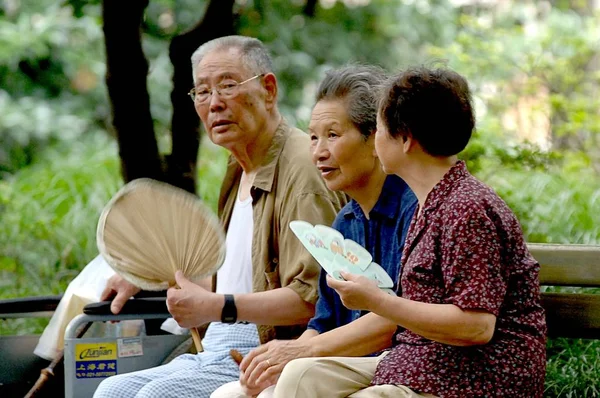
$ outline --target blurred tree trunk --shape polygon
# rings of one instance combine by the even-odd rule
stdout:
[[[190,55],[202,44],[217,37],[234,34],[233,17],[234,0],[211,0],[202,20],[195,28],[172,39],[169,51],[174,70],[171,98],[173,106],[172,130],[172,152],[162,160],[159,152],[150,109],[150,101],[147,86],[148,62],[144,55],[141,40],[141,25],[149,0],[103,0],[103,24],[107,63],[106,82],[111,105],[113,124],[119,145],[122,175],[126,183],[137,178],[146,177],[165,181],[193,193],[196,191],[196,165],[199,146],[199,119],[187,94],[193,85]]]
[[[303,10],[303,12],[306,16],[311,17],[311,18],[315,16],[316,12],[316,8],[318,0],[307,0]]]
[[[168,182],[195,193],[196,166],[200,140],[199,127],[199,118],[195,110],[194,105],[187,93],[193,86],[192,66],[190,59],[193,53],[201,44],[216,38],[233,34],[234,28],[233,6],[236,0],[212,0],[209,4],[202,20],[191,30],[174,38],[171,42],[169,50],[170,58],[174,68],[173,81],[173,90],[171,94],[171,99],[173,106],[172,129],[172,153],[166,157]]]
[[[150,100],[147,88],[148,63],[143,53],[140,27],[148,0],[103,0],[103,29],[105,38],[106,58],[106,83],[111,104],[112,122],[118,141],[122,175],[126,182],[142,177],[164,180],[157,143],[154,133],[152,117],[150,111]]]

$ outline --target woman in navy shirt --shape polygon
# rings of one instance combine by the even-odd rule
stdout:
[[[329,189],[344,192],[352,199],[339,213],[333,225],[346,238],[354,240],[368,250],[376,263],[381,264],[397,286],[401,255],[406,235],[416,207],[416,197],[400,177],[385,175],[374,148],[374,140],[376,129],[376,89],[385,79],[385,73],[377,67],[350,66],[329,72],[319,86],[309,126],[313,162],[320,171]],[[213,393],[212,398],[255,396],[262,398],[271,396],[276,380],[286,364],[295,358],[331,356],[366,356],[391,346],[391,339],[397,328],[395,324],[381,319],[361,318],[365,311],[350,310],[343,306],[339,295],[326,285],[326,274],[323,270],[320,275],[319,294],[315,315],[310,321],[306,332],[297,340],[270,342],[252,351],[241,363],[241,384],[236,382],[223,386]]]

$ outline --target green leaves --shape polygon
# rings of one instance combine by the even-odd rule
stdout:
[[[95,234],[98,218],[102,209],[122,184],[119,168],[116,144],[100,132],[86,136],[68,146],[61,145],[48,148],[34,165],[21,170],[13,176],[0,182],[0,281],[11,288],[0,289],[0,298],[30,295],[60,294],[81,268],[97,255]],[[220,183],[225,172],[228,153],[210,142],[203,142],[199,165],[199,189],[205,202],[216,211]]]
[[[14,10],[10,18],[0,18],[0,99],[0,178],[4,172],[12,172],[33,162],[43,148],[50,143],[57,141],[69,142],[77,139],[89,131],[103,125],[109,108],[101,103],[104,98],[104,89],[100,83],[104,72],[102,56],[102,34],[99,22],[92,14],[78,19],[73,16],[70,8],[61,6],[54,2],[42,1],[33,5],[28,3]]]
[[[478,127],[483,140],[492,141],[496,147],[489,155],[497,154],[502,164],[511,157],[512,146],[506,143],[521,143],[529,139],[542,145],[542,150],[551,146],[552,150],[586,152],[593,167],[600,172],[600,148],[598,144],[600,128],[600,97],[597,93],[600,85],[596,56],[600,53],[600,19],[598,15],[580,14],[568,9],[545,7],[538,5],[516,3],[506,10],[484,11],[471,14],[466,12],[461,15],[457,37],[450,46],[427,46],[432,56],[449,59],[449,65],[467,76],[473,88],[478,106]]]

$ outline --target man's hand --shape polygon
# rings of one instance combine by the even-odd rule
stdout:
[[[111,312],[114,314],[118,314],[122,309],[125,303],[134,295],[138,293],[141,289],[130,283],[116,273],[108,280],[105,288],[101,296],[100,300],[105,301],[114,297],[111,304]]]
[[[255,349],[245,356],[240,365],[242,375],[240,378],[241,385],[251,391],[253,391],[258,387],[262,387],[261,391],[265,388],[276,383],[285,365],[293,359],[311,356],[310,351],[310,346],[301,340],[273,340]]]
[[[169,311],[173,317],[181,327],[188,328],[196,327],[206,323],[220,319],[221,313],[224,303],[224,299],[223,295],[213,293],[194,283],[185,278],[181,271],[177,271],[175,276],[178,287],[172,287],[167,290],[167,298],[166,303]]]
[[[356,310],[365,310],[372,311],[374,304],[381,300],[382,295],[387,295],[377,285],[375,281],[369,279],[363,276],[359,276],[342,271],[341,274],[345,281],[339,281],[327,275],[327,284],[338,293],[344,306],[349,309]]]

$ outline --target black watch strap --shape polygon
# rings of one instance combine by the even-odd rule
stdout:
[[[234,296],[230,294],[225,294],[224,297],[225,298],[224,305],[222,311],[221,318],[221,322],[224,323],[231,324],[236,323],[237,319],[237,309],[235,303]]]

